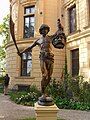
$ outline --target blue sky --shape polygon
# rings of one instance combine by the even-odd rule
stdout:
[[[3,19],[9,12],[9,0],[0,0],[0,23],[2,23]],[[2,43],[2,39],[3,39],[0,35],[0,46]]]

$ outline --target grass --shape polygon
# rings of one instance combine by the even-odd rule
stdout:
[[[36,118],[26,118],[24,119],[18,119],[21,120],[36,120]],[[58,118],[57,120],[64,120],[66,119],[62,119]]]
[[[36,118],[26,118],[24,119],[19,119],[22,120],[36,120]]]

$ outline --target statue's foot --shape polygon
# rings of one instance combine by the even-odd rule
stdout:
[[[52,98],[47,96],[48,95],[43,94],[40,98],[39,96],[38,104],[43,106],[47,106],[54,105],[53,100]]]
[[[46,100],[48,96],[45,94],[43,94],[40,98],[39,96],[39,100],[42,101],[46,101]]]

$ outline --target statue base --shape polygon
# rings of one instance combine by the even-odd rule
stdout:
[[[57,120],[57,113],[59,109],[58,108],[55,104],[51,106],[44,106],[40,105],[37,103],[35,103],[35,107],[34,107],[36,115],[36,120]]]
[[[38,104],[42,106],[49,106],[54,105],[53,99],[51,97],[47,97],[43,95],[40,97],[39,96]]]

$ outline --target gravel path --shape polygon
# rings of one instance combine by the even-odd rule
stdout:
[[[10,102],[9,96],[6,96],[1,94],[0,97],[0,120],[17,120],[23,118],[31,117],[35,117],[35,115],[34,108],[32,107],[30,107],[19,105],[16,104],[11,101]]]
[[[16,104],[11,101],[10,102],[9,96],[6,96],[2,94],[0,94],[0,120],[18,120],[22,118],[33,117],[35,117],[35,112],[33,107],[30,107],[19,105]],[[84,111],[68,110],[60,109],[57,116],[60,118],[61,118],[65,120],[90,120],[90,110],[89,112],[85,111]]]

